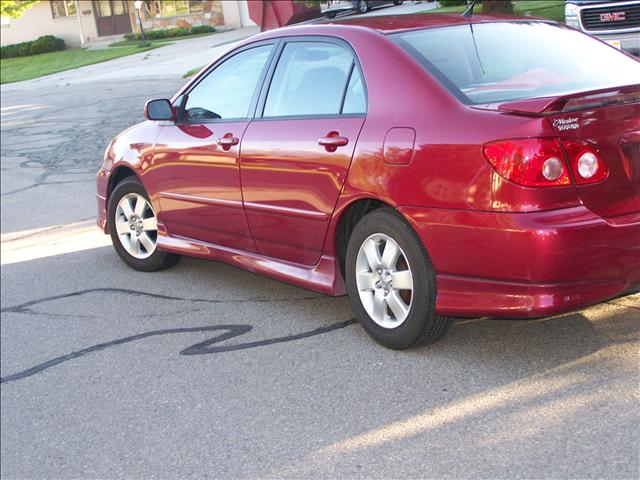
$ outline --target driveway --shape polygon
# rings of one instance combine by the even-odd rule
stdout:
[[[186,63],[164,70],[149,57],[140,68],[131,57],[79,71],[2,88],[1,295],[1,469],[3,478],[182,478],[186,477],[335,478],[428,478],[638,478],[639,472],[640,295],[623,297],[567,315],[529,321],[462,319],[455,322],[448,336],[432,347],[403,352],[389,351],[373,343],[354,322],[347,299],[326,297],[217,263],[186,259],[169,271],[145,275],[126,268],[94,225],[96,210],[94,176],[110,137],[142,118],[142,105],[149,98],[170,96],[181,85]]]

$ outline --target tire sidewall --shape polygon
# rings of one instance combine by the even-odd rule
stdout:
[[[427,254],[421,241],[410,226],[393,211],[389,209],[381,209],[368,214],[355,226],[348,243],[345,268],[347,288],[351,304],[363,328],[379,343],[392,348],[406,348],[412,345],[427,327],[427,323],[435,317],[435,273]],[[393,329],[387,329],[374,322],[366,311],[360,300],[356,281],[355,268],[358,251],[365,240],[374,233],[383,233],[392,238],[401,248],[410,266],[413,279],[412,301],[409,313],[405,321],[399,326]]]

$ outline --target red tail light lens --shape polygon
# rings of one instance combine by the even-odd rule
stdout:
[[[537,187],[570,185],[571,181],[562,150],[557,140],[553,138],[528,138],[505,140],[487,143],[483,147],[483,154],[496,171],[505,178],[519,185],[530,187]]]
[[[573,172],[573,176],[576,184],[580,185],[600,182],[608,176],[608,170],[607,166],[598,153],[595,148],[585,141],[580,139],[571,139],[567,140],[562,140],[562,145],[566,152]]]

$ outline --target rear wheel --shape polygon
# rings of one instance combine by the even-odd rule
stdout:
[[[336,17],[336,13],[338,12],[327,12],[326,14],[327,18],[332,19]]]
[[[365,13],[369,10],[369,6],[367,1],[365,0],[359,0],[357,5],[357,9],[360,14],[364,14]]]
[[[165,269],[175,265],[181,258],[177,255],[157,250],[157,223],[156,216],[146,191],[137,178],[129,177],[117,185],[113,192],[109,201],[108,212],[108,220],[109,230],[115,250],[123,261],[131,268],[142,271],[155,271]]]
[[[409,348],[434,342],[445,334],[451,323],[451,319],[437,315],[435,311],[436,288],[435,271],[422,243],[408,224],[390,209],[381,209],[367,214],[356,226],[348,242],[345,266],[349,298],[359,321],[368,334],[382,345],[395,349]]]
[[[402,4],[404,0],[393,0],[393,4],[397,6]]]

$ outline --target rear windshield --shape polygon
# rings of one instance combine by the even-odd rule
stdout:
[[[633,59],[609,46],[578,32],[548,23],[533,22],[503,22],[461,25],[421,30],[394,34],[390,37],[429,71],[455,95],[465,103],[480,104],[558,95],[610,87],[629,85],[640,83],[640,62]]]

